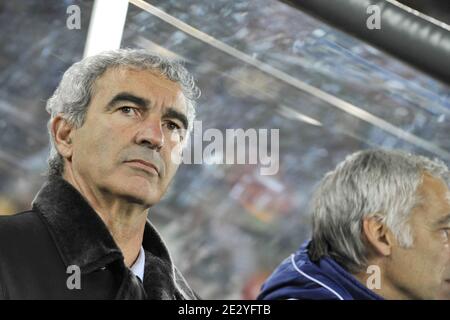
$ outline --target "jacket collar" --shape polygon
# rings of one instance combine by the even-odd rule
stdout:
[[[333,259],[329,257],[323,257],[316,263],[311,261],[308,254],[310,241],[306,241],[296,254],[293,262],[312,277],[319,279],[323,285],[327,285],[328,289],[326,290],[334,290],[335,294],[340,294],[342,299],[349,300],[383,300],[383,298],[359,282],[356,278]]]
[[[311,261],[308,254],[309,240],[303,244],[299,250],[283,261],[269,278],[263,286],[258,299],[266,299],[270,300],[281,299],[320,300],[325,299],[329,300],[333,299],[348,300],[382,300],[383,298],[367,288],[352,275],[331,258],[324,257],[317,262]]]
[[[98,215],[92,208],[86,200],[70,183],[59,177],[50,177],[38,193],[32,203],[33,209],[39,212],[48,228],[66,267],[70,265],[78,265],[83,273],[89,273],[110,263],[117,260],[123,260],[123,256],[106,226]],[[144,233],[143,244],[144,250],[162,260],[167,266],[173,266],[169,254],[160,236],[151,224],[147,221]]]

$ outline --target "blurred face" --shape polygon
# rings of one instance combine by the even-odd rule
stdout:
[[[398,247],[393,248],[391,259],[387,264],[386,275],[395,288],[407,298],[414,299],[450,299],[450,243],[449,239],[450,223],[449,189],[442,180],[435,178],[424,173],[424,180],[418,192],[424,203],[413,210],[410,223],[414,240],[413,246],[408,249]]]
[[[131,201],[148,207],[158,202],[166,190],[178,167],[171,159],[172,150],[178,147],[184,138],[187,124],[186,113],[186,101],[179,85],[152,71],[126,68],[115,68],[107,70],[96,82],[84,125],[74,131],[73,140],[72,168],[75,174],[94,190]]]

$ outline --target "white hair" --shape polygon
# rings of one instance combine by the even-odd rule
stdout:
[[[51,148],[48,162],[49,166],[48,175],[62,175],[64,168],[64,162],[62,157],[58,152],[55,146],[54,138],[51,132],[50,125],[52,120],[56,115],[61,114],[71,124],[78,128],[83,125],[87,111],[87,108],[91,100],[93,88],[95,81],[107,70],[114,67],[128,67],[140,70],[152,70],[179,84],[186,99],[187,105],[188,133],[192,130],[193,123],[195,116],[195,101],[200,95],[200,90],[196,85],[193,77],[179,61],[172,60],[153,53],[149,53],[143,50],[129,49],[119,49],[117,50],[107,51],[94,56],[88,57],[72,65],[64,74],[62,79],[51,98],[47,100],[46,110],[50,113],[51,117],[48,123],[48,129],[50,136]]]
[[[414,155],[398,151],[376,150],[367,150],[354,153],[338,164],[335,170],[326,174],[315,191],[311,205],[313,220],[313,234],[309,252],[312,260],[316,261],[325,255],[334,259],[348,270],[357,273],[367,266],[367,248],[365,244],[362,229],[362,220],[367,217],[379,217],[392,232],[401,246],[410,247],[413,243],[413,237],[408,220],[411,212],[422,200],[417,191],[423,180],[423,173],[428,173],[434,177],[439,178],[448,184],[449,180],[449,172],[447,166],[440,160],[431,160],[423,156]]]

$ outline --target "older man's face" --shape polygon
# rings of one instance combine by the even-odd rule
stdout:
[[[76,176],[84,181],[94,193],[99,192],[147,206],[157,203],[165,192],[177,169],[178,165],[172,161],[172,151],[179,146],[184,136],[187,123],[186,114],[186,101],[179,85],[152,71],[146,70],[138,70],[122,67],[108,70],[96,81],[84,125],[75,131],[73,138],[72,166]]]
[[[418,191],[423,200],[423,204],[413,210],[410,223],[414,240],[413,246],[408,249],[395,247],[390,261],[387,265],[386,275],[395,288],[408,298],[417,299],[450,299],[450,217],[449,190],[444,182],[425,173],[423,182]]]

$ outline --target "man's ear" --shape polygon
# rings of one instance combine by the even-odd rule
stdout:
[[[380,216],[375,215],[370,217],[363,219],[363,232],[368,242],[371,246],[373,250],[373,252],[377,255],[387,256],[391,255],[392,248],[394,244],[393,240],[393,236],[389,229],[382,220]]]
[[[54,138],[54,142],[56,148],[63,158],[71,159],[73,151],[73,146],[72,137],[74,132],[74,128],[68,121],[58,114],[52,119],[51,124],[51,132]]]

